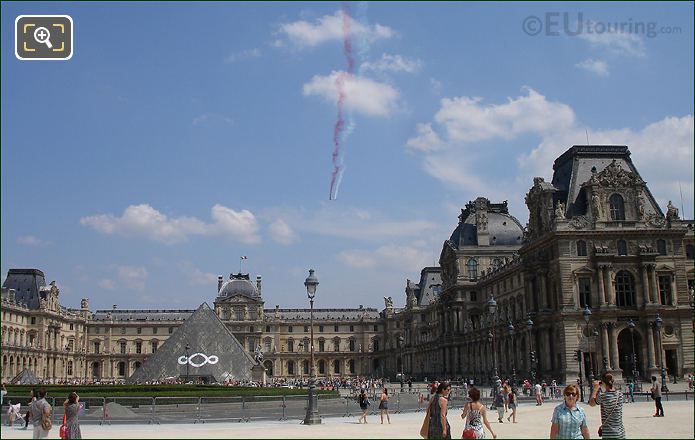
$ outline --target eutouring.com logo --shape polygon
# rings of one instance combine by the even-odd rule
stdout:
[[[575,36],[591,34],[597,35],[608,34],[623,34],[642,35],[648,38],[653,38],[662,34],[680,34],[683,30],[677,26],[661,26],[656,22],[635,21],[631,18],[624,21],[600,21],[585,19],[582,13],[554,12],[547,12],[540,16],[532,15],[525,17],[522,23],[522,31],[530,36]]]

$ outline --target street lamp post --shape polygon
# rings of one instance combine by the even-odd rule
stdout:
[[[636,387],[638,378],[637,363],[637,359],[635,347],[634,335],[635,325],[634,321],[631,318],[628,324],[628,328],[630,331],[631,336],[632,352],[632,369],[633,381]]]
[[[657,335],[659,342],[659,356],[661,367],[661,392],[669,392],[666,382],[666,370],[663,359],[663,351],[662,342],[661,329],[663,324],[663,320],[657,312],[657,314],[654,323],[657,329]]]
[[[584,309],[583,313],[583,317],[585,321],[586,325],[586,329],[585,333],[588,339],[588,345],[590,365],[589,380],[590,378],[590,390],[593,385],[594,376],[593,369],[593,356],[591,347],[591,343],[592,335],[589,330],[589,322],[592,314],[591,310],[587,304]]]
[[[497,353],[495,343],[495,337],[496,315],[497,303],[492,295],[486,304],[488,313],[491,319],[491,338],[493,354],[493,375],[492,379],[494,384],[495,393],[497,390],[499,378],[498,373],[497,357]]]
[[[405,391],[404,390],[404,366],[403,349],[405,339],[404,339],[403,335],[399,335],[398,338],[399,345],[400,349],[400,384],[401,392]]]
[[[516,377],[515,362],[516,350],[514,350],[514,342],[513,338],[515,329],[513,325],[510,320],[507,328],[512,339],[511,343],[512,347],[512,354],[510,357],[512,369],[512,387],[516,387]]]
[[[529,352],[530,362],[530,371],[532,378],[534,385],[536,381],[535,360],[535,355],[534,346],[533,335],[532,331],[534,323],[529,314],[526,324],[529,334],[530,354]]]
[[[308,404],[304,422],[305,425],[321,424],[321,419],[318,410],[316,387],[316,377],[314,353],[314,338],[313,315],[313,309],[314,299],[319,282],[317,278],[314,274],[314,269],[310,269],[309,274],[304,283],[310,303],[310,376],[309,381]]]
[[[184,348],[185,349],[186,357],[186,384],[188,384],[189,380],[189,364],[190,366],[189,357],[189,353],[190,347],[188,343],[187,343]]]

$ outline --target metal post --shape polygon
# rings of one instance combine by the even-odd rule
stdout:
[[[305,284],[310,301],[310,360],[311,364],[309,385],[308,402],[307,410],[304,421],[304,425],[321,424],[321,419],[318,410],[317,394],[316,389],[316,375],[315,366],[314,343],[313,308],[315,294],[318,281],[314,275],[314,270],[310,268],[309,277],[305,280]]]
[[[287,420],[286,413],[286,397],[284,394],[282,397],[282,415],[280,420]]]
[[[661,333],[661,329],[663,321],[658,312],[655,321],[655,325],[657,328],[659,344],[659,355],[661,367],[661,391],[667,393],[669,392],[666,382],[666,369],[664,364],[663,353],[662,337]]]
[[[580,394],[580,398],[581,402],[584,402],[584,388],[582,370],[583,356],[583,352],[582,354],[581,350],[577,350],[577,356],[579,367],[579,378]]]

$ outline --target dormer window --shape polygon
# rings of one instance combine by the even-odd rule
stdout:
[[[585,241],[581,240],[580,240],[576,242],[577,248],[577,256],[587,256],[587,246]]]
[[[617,221],[621,220],[625,220],[624,200],[622,196],[618,194],[612,194],[609,199],[609,208],[610,212],[611,220]]]

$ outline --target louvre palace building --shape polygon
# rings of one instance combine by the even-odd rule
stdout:
[[[553,378],[561,383],[609,370],[620,381],[636,376],[643,380],[664,370],[670,378],[694,371],[693,326],[693,220],[683,220],[674,205],[659,206],[632,161],[627,146],[586,145],[572,147],[554,161],[552,178],[534,177],[525,199],[528,210],[527,226],[508,213],[507,201],[489,201],[484,194],[464,206],[452,235],[443,242],[438,267],[423,267],[418,280],[407,280],[399,308],[386,291],[383,310],[354,305],[350,308],[314,310],[316,370],[319,377],[371,376],[396,378],[397,372],[413,378],[474,378],[477,383],[489,381],[492,376]],[[25,369],[46,380],[127,380],[193,314],[194,310],[90,310],[87,298],[76,309],[61,305],[59,287],[37,269],[10,269],[2,289],[2,381],[8,382]],[[309,309],[291,309],[265,305],[261,277],[240,273],[220,278],[199,301],[211,301],[216,315],[250,355],[260,347],[268,377],[304,379],[309,375]]]

